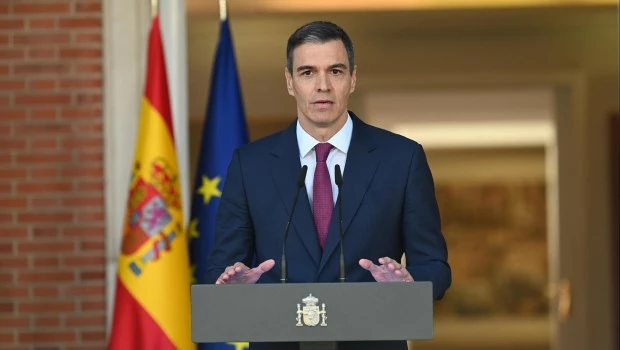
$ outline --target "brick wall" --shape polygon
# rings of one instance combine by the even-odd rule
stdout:
[[[0,349],[102,349],[105,343],[105,295],[102,106],[102,21],[101,2],[90,0],[58,0],[40,1],[0,0]]]

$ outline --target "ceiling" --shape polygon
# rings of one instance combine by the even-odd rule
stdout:
[[[617,1],[557,0],[553,1],[513,0],[466,1],[458,0],[383,0],[379,1],[359,0],[229,0],[228,8],[247,117],[289,117],[294,111],[294,100],[287,95],[284,82],[285,47],[288,36],[303,23],[318,19],[332,20],[346,29],[355,43],[358,68],[358,96],[372,87],[406,85],[424,75],[487,71],[506,71],[514,68],[531,70],[558,69],[593,69],[617,71]],[[219,32],[219,17],[217,0],[186,0],[187,10],[190,118],[202,120],[208,93],[213,59]]]

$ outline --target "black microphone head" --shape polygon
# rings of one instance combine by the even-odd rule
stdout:
[[[335,166],[335,182],[337,186],[341,186],[343,182],[343,180],[341,170],[339,165],[337,163]]]
[[[297,184],[298,187],[303,187],[305,184],[305,180],[308,167],[309,166],[305,165],[301,168],[298,179]]]

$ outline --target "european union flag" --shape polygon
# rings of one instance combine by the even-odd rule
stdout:
[[[227,169],[235,149],[248,142],[248,136],[240,86],[236,65],[234,50],[228,19],[221,20],[220,35],[212,75],[211,87],[203,132],[192,201],[191,216],[189,228],[190,242],[190,258],[194,275],[194,283],[203,284],[205,275],[208,251],[213,244],[216,214]],[[200,344],[199,349],[204,350],[208,349],[237,350],[245,348],[244,344]]]

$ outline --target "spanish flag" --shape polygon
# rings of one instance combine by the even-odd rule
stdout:
[[[183,212],[166,71],[164,53],[160,30],[159,17],[155,16],[153,20],[148,43],[148,68],[144,94],[141,105],[141,112],[123,232],[122,245],[118,261],[118,271],[113,320],[109,346],[111,350],[133,350],[196,349],[191,340],[190,313],[190,272],[188,252],[188,242],[183,222]]]

